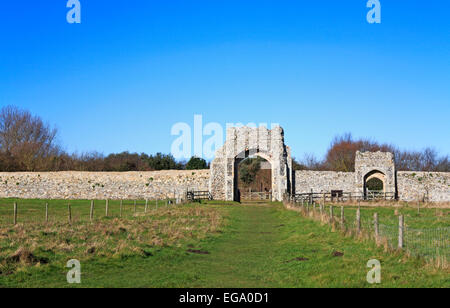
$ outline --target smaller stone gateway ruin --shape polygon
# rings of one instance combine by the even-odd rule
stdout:
[[[396,171],[393,153],[383,152],[361,152],[357,151],[355,158],[355,172],[345,172],[323,171],[316,172],[306,171],[296,171],[296,182],[295,189],[296,193],[307,193],[311,192],[320,193],[331,193],[332,196],[340,196],[344,193],[351,194],[358,198],[367,199],[370,193],[375,193],[370,191],[368,184],[373,179],[378,179],[380,188],[375,192],[390,199],[396,199],[397,195],[396,180]]]
[[[355,172],[313,171],[304,170],[296,171],[292,170],[291,149],[284,143],[284,131],[280,126],[269,129],[262,127],[255,128],[247,127],[233,127],[228,129],[225,144],[218,150],[209,170],[173,170],[140,172],[0,172],[0,198],[49,199],[145,199],[178,198],[186,195],[188,190],[209,191],[215,200],[232,200],[239,201],[239,191],[237,181],[239,163],[250,157],[260,157],[266,160],[271,169],[271,189],[270,194],[273,201],[282,201],[285,194],[314,193],[324,193],[339,196],[343,193],[347,193],[367,197],[374,193],[383,194],[402,201],[450,202],[450,172],[434,172],[400,171],[396,170],[393,153],[379,152],[356,152]],[[371,191],[372,182],[377,182],[377,191]]]

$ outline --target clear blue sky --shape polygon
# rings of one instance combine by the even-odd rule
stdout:
[[[382,24],[367,24],[366,0],[337,1],[193,0],[140,0],[126,1],[82,0],[82,24],[66,23],[66,0],[24,1],[2,1],[0,5],[0,106],[13,104],[39,115],[59,129],[61,142],[66,150],[79,152],[95,150],[106,154],[125,150],[150,153],[168,152],[175,137],[170,135],[171,126],[177,122],[193,123],[194,114],[202,114],[204,122],[280,123],[285,129],[286,142],[293,150],[294,156],[300,157],[306,152],[322,156],[334,135],[350,132],[357,137],[369,137],[379,141],[393,143],[405,149],[419,149],[432,145],[442,154],[450,154],[450,0],[410,1],[382,0]]]

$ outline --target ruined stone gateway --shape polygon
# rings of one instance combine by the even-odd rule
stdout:
[[[232,201],[239,201],[237,187],[237,166],[243,160],[251,156],[259,156],[265,159],[271,164],[272,172],[272,196],[274,200],[282,200],[284,194],[291,192],[292,182],[292,161],[290,152],[290,148],[285,145],[284,140],[284,133],[282,128],[278,126],[270,130],[265,127],[252,128],[248,127],[230,128],[227,131],[227,135],[225,143],[216,153],[215,159],[212,161],[210,169],[210,191],[214,199]]]

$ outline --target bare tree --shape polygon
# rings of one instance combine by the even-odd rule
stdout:
[[[318,160],[312,156],[307,154],[301,162],[295,162],[295,169],[345,171],[345,172],[354,171],[355,155],[356,151],[381,151],[394,153],[397,170],[404,171],[429,171],[450,172],[450,167],[449,156],[444,156],[440,157],[435,149],[431,148],[426,148],[421,151],[403,151],[392,145],[388,144],[381,144],[375,141],[364,139],[353,139],[352,135],[348,133],[341,136],[336,136],[331,143],[323,161]]]
[[[59,149],[55,142],[57,130],[44,123],[40,117],[34,116],[29,112],[13,106],[6,106],[1,109],[0,114],[0,152],[2,156],[14,161],[17,169],[25,171],[34,171],[40,168],[48,157],[59,155]]]

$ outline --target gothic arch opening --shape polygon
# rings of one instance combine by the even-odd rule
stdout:
[[[236,157],[235,161],[234,180],[234,200],[238,202],[256,200],[260,199],[271,200],[272,198],[272,165],[267,155],[263,153],[258,153],[253,151],[253,155],[250,151],[245,151]]]
[[[364,199],[372,198],[378,194],[387,192],[386,191],[386,177],[384,173],[378,170],[373,170],[369,172],[364,176],[364,181],[363,185],[364,189]]]

